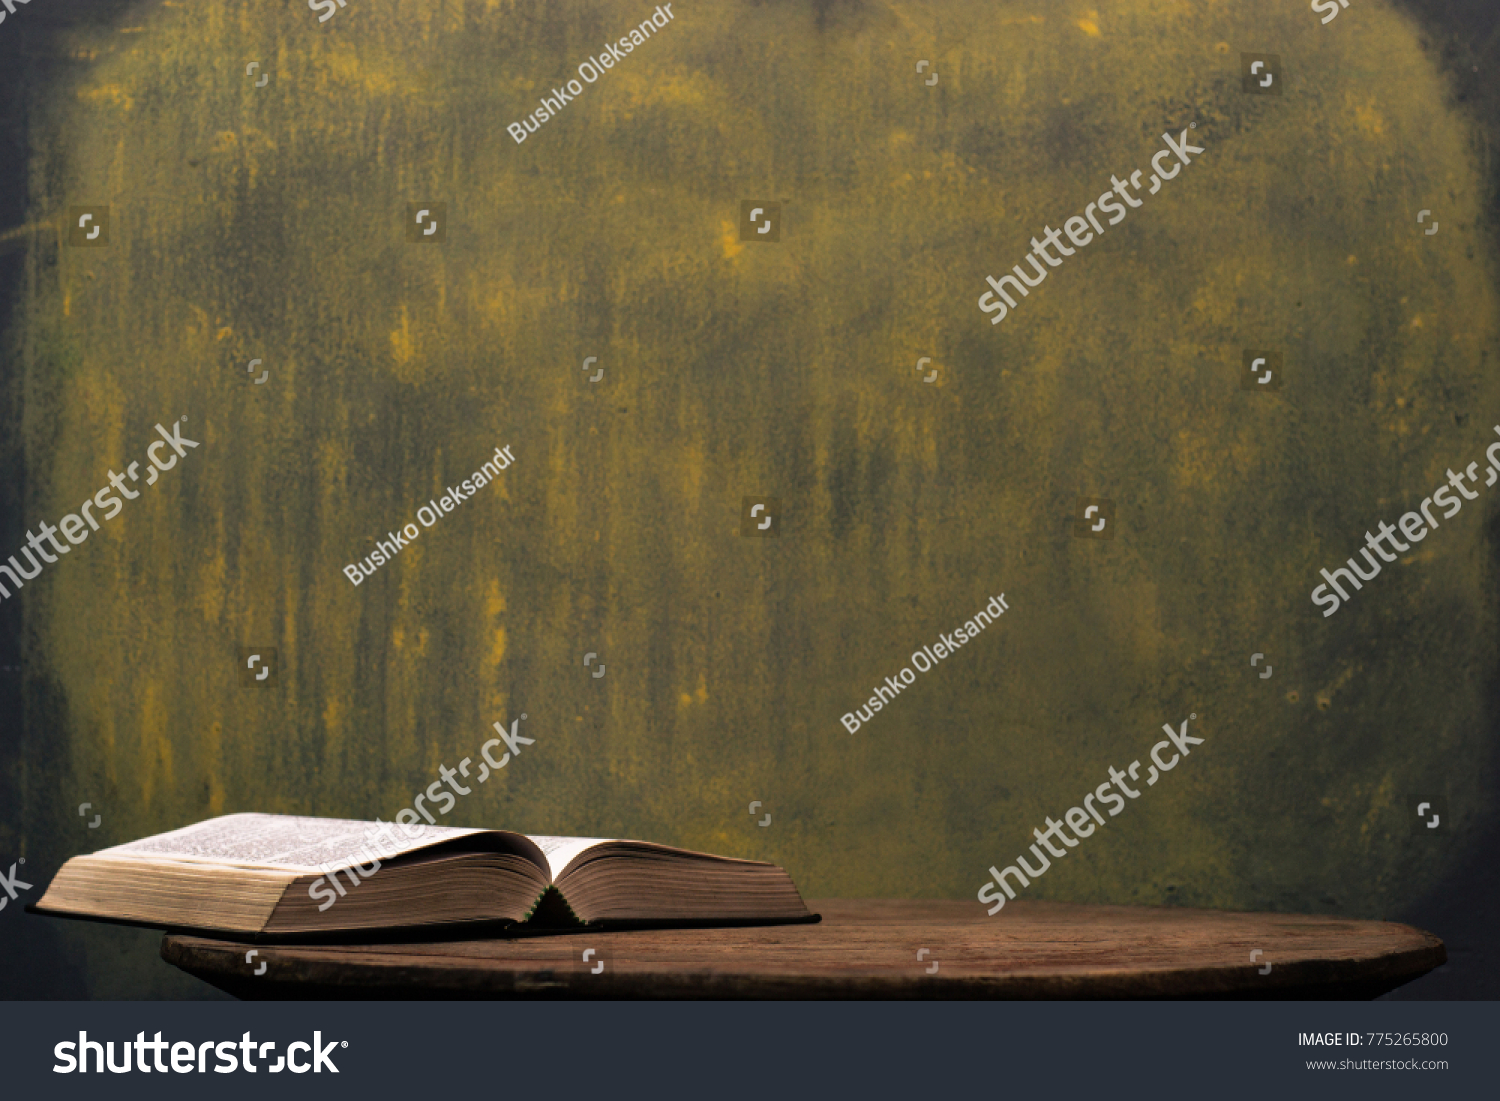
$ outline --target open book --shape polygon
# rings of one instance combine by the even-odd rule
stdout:
[[[67,860],[34,908],[36,912],[261,938],[366,930],[428,930],[457,923],[515,924],[538,928],[703,924],[774,924],[815,921],[786,871],[771,863],[709,855],[641,841],[532,836],[507,831],[248,813],[241,812]]]

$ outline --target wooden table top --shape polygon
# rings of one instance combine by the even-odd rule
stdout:
[[[1416,978],[1447,961],[1441,940],[1406,925],[1318,916],[1015,901],[992,919],[972,901],[825,900],[808,902],[824,919],[816,925],[571,934],[520,938],[349,945],[262,945],[247,964],[247,944],[183,935],[165,936],[162,958],[224,991],[245,999],[449,998],[1060,999],[1155,998],[1371,998]]]

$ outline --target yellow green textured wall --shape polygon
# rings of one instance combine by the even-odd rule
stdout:
[[[148,6],[65,40],[74,57],[33,119],[33,223],[60,222],[68,204],[111,204],[109,248],[67,248],[50,229],[31,239],[22,327],[28,522],[58,522],[177,417],[200,447],[25,592],[31,710],[58,758],[25,788],[33,849],[57,858],[240,809],[386,818],[523,710],[533,745],[446,822],[651,840],[783,862],[807,896],[973,896],[994,865],[1193,712],[1205,746],[1031,888],[1028,897],[1382,915],[1434,885],[1464,850],[1424,848],[1405,826],[1404,794],[1440,789],[1462,828],[1485,804],[1476,778],[1490,751],[1486,678],[1497,657],[1486,500],[1475,502],[1326,621],[1308,600],[1320,568],[1335,566],[1495,440],[1497,296],[1471,131],[1411,21],[1377,0],[1325,28],[1300,0],[753,4],[687,0],[667,27],[518,146],[505,129],[654,8],[651,3],[350,2],[324,25],[304,6],[220,0]],[[1189,125],[1203,157],[991,326],[974,302],[1048,224],[1058,226]],[[357,589],[341,570],[507,443],[518,462]],[[1003,591],[1012,611],[851,736],[838,721],[929,643]],[[1286,386],[1277,396],[1238,389],[1243,347],[1283,349]],[[784,201],[782,242],[741,244],[735,223],[742,198]],[[1118,503],[1116,539],[1075,539],[1070,516],[1080,494]],[[1285,95],[1242,94],[1239,53],[1280,53]],[[404,238],[407,202],[447,203],[448,240],[417,246]],[[740,538],[740,500],[780,497],[781,538]],[[275,689],[240,687],[238,653],[275,645],[283,663]],[[104,828],[87,832],[72,812],[85,799],[104,809]],[[1414,225],[1418,207],[1438,210],[1438,236]],[[941,366],[940,383],[922,385],[919,356]],[[107,934],[71,926],[78,952]],[[244,379],[252,357],[271,371],[264,386]]]

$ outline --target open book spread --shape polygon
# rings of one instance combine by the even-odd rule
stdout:
[[[35,907],[38,912],[215,932],[277,935],[500,922],[542,927],[588,924],[775,923],[814,921],[787,873],[774,864],[705,854],[641,841],[528,835],[502,830],[246,813],[225,816],[68,860]]]

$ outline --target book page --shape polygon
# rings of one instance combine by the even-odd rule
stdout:
[[[128,858],[162,858],[222,864],[291,869],[306,872],[369,862],[372,857],[382,860],[453,839],[492,831],[476,828],[433,826],[423,823],[406,827],[353,820],[252,813],[241,813],[219,817],[156,836],[101,850],[94,856]],[[408,838],[405,831],[420,832],[416,838]]]
[[[573,859],[586,850],[596,845],[608,843],[613,839],[564,837],[540,835],[527,835],[542,851],[550,866],[549,879],[555,883],[557,878]]]

